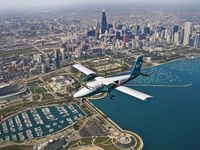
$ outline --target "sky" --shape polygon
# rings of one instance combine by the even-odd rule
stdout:
[[[11,9],[18,8],[16,9],[23,8],[39,8],[44,7],[48,8],[49,7],[65,6],[70,6],[86,4],[98,4],[119,3],[124,3],[122,4],[129,3],[133,3],[135,2],[152,4],[156,3],[161,4],[167,4],[172,3],[170,4],[178,3],[182,4],[183,3],[197,3],[200,1],[198,0],[0,0],[0,9]]]

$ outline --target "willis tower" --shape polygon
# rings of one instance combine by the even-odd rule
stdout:
[[[101,34],[104,34],[107,28],[107,22],[105,10],[103,10],[102,15],[101,29]]]

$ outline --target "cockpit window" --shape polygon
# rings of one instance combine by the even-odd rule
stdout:
[[[88,89],[92,90],[94,88],[91,86],[87,86]]]

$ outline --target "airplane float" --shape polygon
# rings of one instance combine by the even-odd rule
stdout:
[[[114,99],[114,95],[110,95],[113,90],[117,90],[137,98],[144,101],[152,98],[152,96],[148,95],[138,91],[125,86],[122,86],[125,84],[141,75],[147,77],[148,75],[149,74],[142,73],[141,70],[143,60],[143,56],[139,56],[136,61],[130,74],[126,75],[117,76],[105,78],[105,77],[96,76],[98,75],[93,71],[85,67],[80,64],[75,64],[72,66],[86,75],[84,76],[83,80],[88,83],[86,83],[83,88],[82,88],[77,92],[74,94],[74,98],[82,98],[83,103],[86,99],[88,97],[98,94],[103,93],[107,93],[110,97],[110,99]]]

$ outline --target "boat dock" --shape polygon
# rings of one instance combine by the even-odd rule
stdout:
[[[7,119],[0,123],[0,141],[21,141],[30,140],[34,138],[45,136],[61,130],[67,127],[75,122],[80,118],[84,117],[85,116],[85,112],[84,112],[75,104],[70,105],[64,104],[62,105],[58,105],[46,107],[37,108],[33,108],[24,112],[22,112],[18,114]]]

